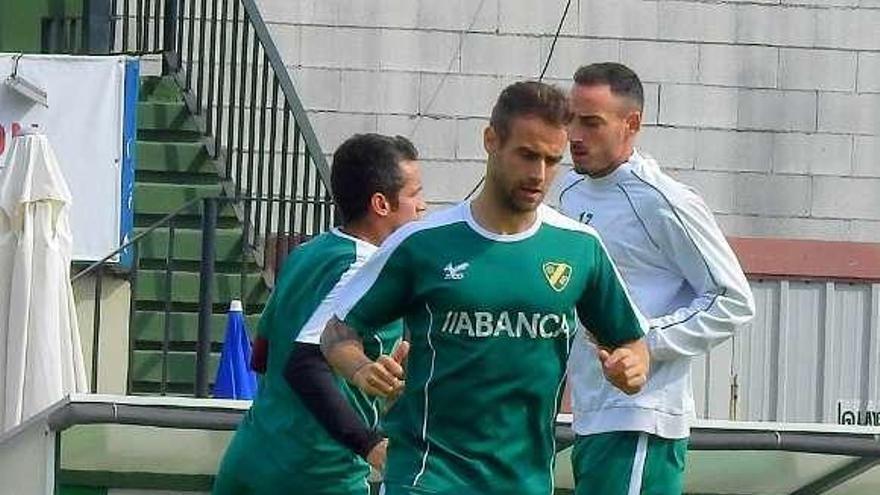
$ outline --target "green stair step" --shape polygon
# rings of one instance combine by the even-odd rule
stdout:
[[[184,228],[198,230],[202,229],[202,221],[199,207],[184,211],[179,214],[175,217],[175,228]],[[218,229],[240,229],[241,225],[234,211],[231,206],[226,206],[221,208],[218,214]],[[167,212],[137,212],[134,219],[135,227],[144,229],[150,227],[167,216]],[[166,221],[161,225],[168,225]]]
[[[216,196],[221,195],[221,187],[217,184],[200,185],[180,184],[135,183],[134,205],[136,214],[167,214],[182,206],[193,199]],[[194,214],[201,210],[201,205],[197,202],[193,210]],[[228,206],[224,209],[232,211]]]
[[[132,335],[135,341],[143,341],[162,342],[164,338],[165,318],[165,313],[158,311],[136,311],[132,327]],[[169,342],[196,343],[198,334],[198,313],[169,312]],[[212,314],[210,325],[211,331],[211,341],[215,343],[222,343],[224,338],[227,319],[227,313]],[[248,331],[252,338],[255,334],[260,315],[248,315],[245,319]]]
[[[161,382],[163,354],[161,350],[134,350],[130,366],[132,380],[136,382]],[[195,374],[196,356],[195,352],[170,351],[167,356],[167,375],[169,384],[192,384],[195,380]],[[213,382],[219,362],[220,353],[210,353],[208,372],[209,381]]]
[[[210,174],[217,177],[216,168],[211,160],[205,147],[201,142],[150,141],[146,140],[137,141],[137,171],[190,173],[203,174]]]
[[[217,229],[216,234],[216,240],[215,245],[217,262],[230,262],[251,261],[249,257],[243,257],[242,248],[242,232],[238,229]],[[201,261],[201,247],[202,235],[201,230],[180,228],[176,228],[174,232],[174,239],[173,254],[175,260]],[[163,260],[167,257],[169,231],[164,227],[160,227],[143,238],[139,243],[139,258],[144,259],[158,259]],[[147,229],[137,227],[134,234],[139,234]]]
[[[168,184],[176,185],[185,184],[197,186],[200,185],[215,185],[219,184],[217,173],[196,173],[180,172],[160,171],[138,170],[135,173],[135,183]]]
[[[201,221],[203,202],[198,201],[175,218],[174,245],[174,271],[166,291],[166,272],[161,268],[168,253],[169,231],[163,226],[143,238],[138,246],[139,264],[133,295],[136,310],[130,323],[132,352],[130,365],[132,380],[131,394],[157,394],[161,389],[163,354],[158,348],[163,340],[166,326],[165,301],[170,298],[172,311],[168,315],[169,341],[174,349],[167,354],[168,385],[165,391],[170,394],[191,395],[195,378],[195,345],[197,340],[200,278],[197,270],[201,255]],[[207,153],[199,127],[201,117],[190,112],[184,103],[183,92],[172,77],[150,76],[141,78],[138,108],[137,170],[134,201],[136,234],[143,232],[146,226],[195,199],[221,196],[221,182],[216,163]],[[242,257],[243,232],[231,203],[223,202],[219,209],[216,237],[216,271],[212,280],[213,296],[210,329],[213,350],[218,350],[225,333],[228,303],[233,299],[244,299],[246,311],[257,312],[262,310],[270,293],[252,256]],[[246,316],[247,327],[252,337],[256,332],[259,314]],[[208,374],[212,381],[216,373],[219,353],[211,353]],[[243,295],[240,272],[242,268],[245,272]]]
[[[183,102],[140,102],[137,109],[138,119],[138,130],[155,131],[180,131],[190,133],[197,133],[199,130],[195,120],[186,106]]]
[[[170,77],[152,76],[146,76],[141,78],[141,82],[139,90],[139,101],[165,102],[182,102],[183,100],[180,87]]]
[[[249,304],[253,303],[264,304],[268,296],[268,289],[265,284],[260,273],[249,273],[245,275],[245,282],[244,295],[240,294],[240,275],[234,274],[214,273],[213,303],[217,304],[226,303],[234,299],[245,299]],[[165,272],[158,270],[139,270],[137,274],[135,298],[138,301],[154,301],[161,302],[165,301],[166,295]],[[171,282],[171,301],[182,303],[199,303],[199,274],[192,272],[173,272]]]

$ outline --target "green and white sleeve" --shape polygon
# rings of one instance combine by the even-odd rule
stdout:
[[[410,301],[412,282],[412,268],[403,242],[411,230],[404,227],[387,239],[380,249],[352,277],[348,283],[338,295],[334,312],[336,317],[364,337],[371,337],[376,330],[403,316]]]

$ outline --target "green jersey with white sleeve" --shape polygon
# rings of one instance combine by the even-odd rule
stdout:
[[[337,317],[358,332],[365,342],[373,338],[373,330],[402,317],[411,335],[405,390],[383,422],[390,439],[385,484],[386,495],[406,493],[506,494],[545,495],[553,490],[554,427],[570,345],[577,335],[579,319],[600,343],[613,347],[642,337],[646,323],[632,303],[617,272],[595,231],[541,205],[535,222],[526,231],[508,236],[488,232],[473,219],[469,201],[404,227],[392,235],[340,293],[335,311]]]

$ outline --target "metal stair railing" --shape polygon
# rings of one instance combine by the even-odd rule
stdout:
[[[167,394],[170,313],[173,305],[171,288],[175,263],[174,242],[180,216],[201,202],[202,249],[200,267],[199,321],[194,395],[202,397],[208,395],[208,360],[211,349],[209,321],[213,310],[212,288],[217,211],[226,205],[233,207],[244,231],[243,261],[249,254],[264,271],[269,283],[292,245],[329,229],[335,222],[336,215],[329,191],[329,167],[281,56],[253,0],[85,0],[82,23],[66,16],[42,21],[47,41],[43,49],[60,53],[161,54],[163,76],[177,86],[223,184],[222,197],[194,199],[170,213],[106,257],[74,275],[74,282],[90,274],[96,276],[92,371],[92,391],[97,391],[98,348],[101,332],[101,285],[106,274],[120,271],[111,262],[125,249],[134,248],[134,259],[131,269],[132,293],[129,323],[134,325],[135,295],[139,262],[138,243],[160,230],[167,230],[168,242],[164,271],[164,329],[160,394]],[[242,292],[246,264],[242,263]]]
[[[168,241],[165,268],[165,277],[166,285],[171,280],[173,269],[174,235],[176,231],[175,220],[185,215],[190,215],[193,208],[198,206],[202,199],[198,198],[187,202],[145,228],[143,232],[136,235],[113,251],[74,274],[71,278],[72,285],[92,274],[95,278],[92,340],[90,392],[97,393],[100,358],[99,345],[102,332],[102,309],[104,277],[119,269],[116,261],[125,253],[131,251],[131,266],[126,274],[130,282],[131,292],[129,311],[129,321],[132,325],[135,308],[135,294],[140,256],[140,247],[142,242],[161,230],[167,230]],[[167,381],[167,357],[169,341],[170,305],[170,296],[172,292],[169,289],[166,293],[165,318],[165,336],[163,347],[162,391],[164,396],[164,385]],[[131,380],[129,375],[127,382]]]
[[[298,222],[301,234],[310,236],[328,229],[334,223],[335,213],[329,193],[329,166],[281,56],[254,0],[116,0],[112,16],[113,52],[130,53],[162,53],[164,74],[174,79],[183,90],[185,103],[195,117],[210,155],[218,163],[227,197],[280,197],[279,202],[255,203],[252,211],[245,202],[239,206],[246,230],[245,236],[259,257],[271,230],[287,223]]]
[[[191,200],[151,224],[138,234],[106,256],[82,269],[71,277],[72,284],[84,280],[89,276],[96,278],[93,289],[94,301],[91,367],[92,371],[90,388],[93,393],[98,391],[98,372],[100,361],[99,343],[102,335],[102,297],[105,278],[123,271],[130,283],[131,296],[129,310],[130,327],[134,325],[134,317],[136,310],[138,277],[142,261],[150,256],[144,253],[144,244],[159,234],[165,233],[164,259],[159,265],[151,267],[152,271],[161,270],[164,290],[162,297],[162,327],[160,396],[169,394],[169,355],[172,343],[172,316],[174,305],[172,283],[180,262],[175,251],[176,234],[182,229],[191,229],[193,218],[197,218],[200,231],[198,317],[198,324],[195,351],[195,380],[191,395],[198,397],[208,397],[210,390],[209,362],[212,349],[212,333],[211,320],[217,305],[214,291],[215,269],[218,262],[216,249],[219,211],[226,205],[243,203],[253,210],[256,204],[270,205],[288,201],[304,203],[304,198],[295,199],[276,197],[256,198],[205,197]],[[243,243],[235,261],[240,265],[238,297],[247,302],[248,289],[246,285],[249,261],[253,254],[252,248]],[[308,238],[285,226],[274,234],[287,245],[295,245]],[[279,269],[287,254],[286,250],[272,252],[265,258],[269,264],[265,269],[274,275]],[[127,273],[114,261],[127,251],[131,252],[132,263]],[[132,389],[131,365],[129,366],[128,389]],[[274,242],[270,246],[279,246]]]
[[[280,197],[279,201],[264,205],[258,202],[251,211],[244,202],[237,206],[245,225],[247,242],[259,252],[272,229],[297,222],[302,235],[310,236],[322,232],[334,224],[335,213],[329,193],[329,166],[281,56],[254,0],[84,0],[80,21],[69,13],[43,19],[44,38],[49,39],[44,49],[60,53],[161,54],[163,74],[177,83],[202,135],[208,152],[218,165],[226,197]]]
[[[260,261],[272,231],[289,224],[296,224],[301,235],[310,236],[325,231],[336,222],[329,189],[329,166],[281,56],[254,0],[84,0],[80,22],[68,13],[43,19],[44,38],[51,40],[43,49],[60,53],[161,54],[163,74],[178,85],[203,137],[203,141],[224,181],[224,195],[235,198],[276,197],[281,199],[265,204],[258,202],[250,210],[246,201],[235,205],[246,229],[246,239]]]

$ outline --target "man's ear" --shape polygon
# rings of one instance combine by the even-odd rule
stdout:
[[[371,196],[370,200],[370,204],[371,208],[375,214],[381,217],[385,217],[392,212],[391,204],[385,196],[384,194],[377,192]]]
[[[484,148],[488,155],[492,155],[497,151],[500,146],[500,137],[492,125],[488,125],[484,130],[483,134],[484,142]]]
[[[632,110],[626,118],[627,129],[630,134],[634,134],[638,133],[641,129],[642,119],[642,112],[638,110]]]

